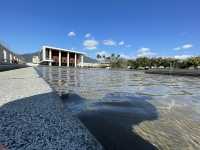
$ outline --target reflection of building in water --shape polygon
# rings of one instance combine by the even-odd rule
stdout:
[[[72,66],[72,67],[83,66],[83,61],[84,53],[67,49],[58,48],[54,47],[47,46],[43,46],[40,54],[41,64],[46,64],[50,66],[52,65],[65,66],[69,67]]]
[[[10,50],[0,43],[0,64],[15,64],[22,63],[21,57],[18,55],[14,53]]]

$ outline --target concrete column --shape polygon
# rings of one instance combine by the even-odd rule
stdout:
[[[46,48],[44,46],[42,52],[43,50],[43,61],[47,60],[46,59]]]
[[[67,54],[67,67],[69,67],[69,51]]]
[[[81,67],[83,67],[84,56],[82,54],[81,57]]]
[[[75,63],[74,61],[74,67],[78,66],[77,65],[77,54],[75,52],[75,61],[74,59]]]
[[[49,66],[52,66],[52,61],[51,63],[52,57],[52,51],[53,50],[49,49],[49,57],[50,63],[49,61]]]
[[[12,63],[12,54],[10,54],[10,63]]]
[[[6,50],[3,50],[4,58],[4,62],[7,62],[7,54]]]
[[[59,51],[59,66],[61,66],[61,51]]]

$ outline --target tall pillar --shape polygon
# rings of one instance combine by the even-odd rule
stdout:
[[[4,58],[4,62],[7,62],[7,54],[6,50],[3,50]]]
[[[12,63],[12,54],[10,54],[10,63]]]
[[[50,63],[49,61],[49,66],[52,66],[52,61],[51,63],[52,59],[52,51],[53,50],[49,49],[49,57]]]
[[[75,52],[75,56],[74,65],[75,68],[77,65],[77,54]]]
[[[67,67],[69,67],[69,52],[67,52]]]
[[[81,67],[83,67],[84,56],[82,54],[81,57]]]
[[[59,66],[61,66],[61,51],[59,51]]]
[[[46,49],[47,48],[43,47],[43,61],[47,60],[46,59]]]

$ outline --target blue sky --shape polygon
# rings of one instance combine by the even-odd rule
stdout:
[[[0,16],[1,20],[0,27],[0,40],[7,44],[12,49],[18,53],[26,53],[36,51],[40,49],[42,45],[47,45],[65,48],[73,48],[77,50],[85,52],[90,56],[95,57],[97,53],[106,54],[115,53],[120,54],[125,57],[152,56],[169,56],[184,57],[190,55],[200,55],[200,0],[14,0],[1,0],[1,5]]]

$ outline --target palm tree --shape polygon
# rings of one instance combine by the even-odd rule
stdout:
[[[111,55],[111,58],[115,58],[115,54],[113,52]]]
[[[96,57],[98,58],[96,59],[101,59],[101,55],[99,54],[98,53]]]

